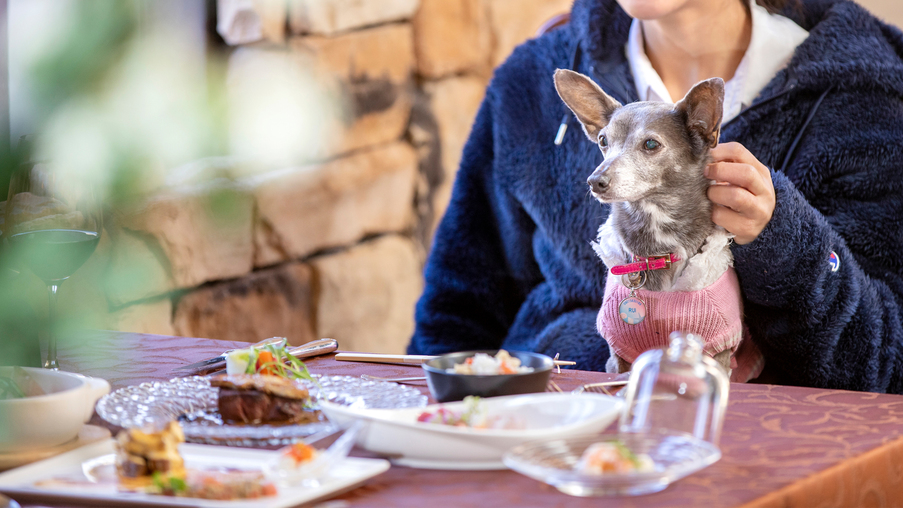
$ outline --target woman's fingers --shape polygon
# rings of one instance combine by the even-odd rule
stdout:
[[[721,205],[714,204],[712,212],[712,218],[714,223],[722,227],[726,230],[734,234],[734,241],[739,245],[744,245],[753,241],[762,230],[757,231],[758,227],[756,221],[750,218]]]
[[[725,183],[743,188],[756,195],[766,194],[771,183],[770,174],[766,184],[759,171],[752,165],[743,163],[725,162],[716,162],[711,164],[707,167],[705,175],[706,177],[719,183]]]
[[[755,240],[771,219],[775,205],[775,196],[770,170],[762,164],[740,143],[725,143],[719,145],[711,151],[712,162],[706,169],[706,177],[715,181],[708,191],[708,197],[714,204],[712,215],[713,221],[735,235],[735,242],[741,245]]]

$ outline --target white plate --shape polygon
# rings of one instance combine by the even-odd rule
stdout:
[[[222,501],[116,492],[111,489],[96,489],[73,487],[42,488],[33,486],[36,482],[60,476],[83,475],[82,466],[86,461],[99,458],[114,453],[113,440],[106,440],[49,459],[0,474],[0,492],[17,499],[44,499],[76,501],[82,504],[108,503],[213,508],[284,508],[312,502],[352,489],[389,468],[389,462],[380,459],[348,458],[334,466],[316,485],[278,486],[278,496],[250,500]],[[261,450],[241,449],[204,445],[183,444],[179,447],[187,467],[199,467],[209,465],[247,469],[261,469],[277,452]]]
[[[422,412],[444,407],[459,412],[464,404],[459,402],[416,408],[390,410],[368,409],[321,402],[321,409],[331,421],[342,427],[347,427],[357,420],[366,424],[358,435],[357,443],[365,449],[385,455],[396,464],[422,468],[472,470],[505,469],[502,459],[503,454],[512,447],[528,441],[599,433],[619,416],[623,400],[598,394],[539,393],[534,394],[487,398],[482,400],[490,416],[514,417],[526,423],[526,429],[475,429],[417,422],[417,418]]]

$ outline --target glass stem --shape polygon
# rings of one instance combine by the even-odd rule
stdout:
[[[48,285],[49,295],[48,320],[49,324],[48,335],[48,345],[47,358],[44,363],[44,368],[54,370],[59,370],[59,365],[57,359],[57,349],[55,325],[58,287],[58,283],[52,283]]]

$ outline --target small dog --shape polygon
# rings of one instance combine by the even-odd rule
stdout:
[[[587,180],[594,198],[611,206],[609,217],[601,226],[594,249],[611,271],[606,284],[606,297],[598,319],[599,330],[608,342],[612,353],[606,367],[609,372],[626,372],[639,353],[650,348],[666,346],[671,331],[693,332],[705,339],[705,350],[729,371],[738,364],[731,356],[742,348],[742,302],[730,252],[731,235],[711,221],[712,205],[706,194],[711,183],[703,174],[710,160],[709,152],[719,141],[725,83],[719,77],[697,83],[679,103],[639,102],[622,106],[589,78],[573,71],[558,69],[553,77],[558,95],[579,120],[588,138],[599,146],[605,158]],[[761,356],[753,346],[747,346],[742,375],[744,382],[761,370]]]

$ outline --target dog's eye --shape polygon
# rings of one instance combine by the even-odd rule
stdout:
[[[606,136],[605,137],[604,135],[600,137],[599,142],[600,146],[603,147],[603,148],[608,146],[608,142]]]
[[[645,141],[644,146],[645,150],[653,150],[659,147],[660,145],[657,141],[650,139]]]

